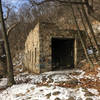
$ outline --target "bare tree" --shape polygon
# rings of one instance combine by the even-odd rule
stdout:
[[[100,10],[100,0],[90,0],[90,3],[88,0],[84,0],[86,1],[86,5],[88,9],[88,13],[91,17],[100,22],[100,12],[99,14]]]
[[[8,86],[10,86],[14,84],[15,83],[14,79],[13,70],[13,66],[11,56],[9,45],[7,34],[7,33],[4,20],[3,15],[2,4],[1,0],[0,1],[0,16],[2,29],[3,36],[5,48],[7,59],[7,67],[8,71],[7,69],[8,73]]]

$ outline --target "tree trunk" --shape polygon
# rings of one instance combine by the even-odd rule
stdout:
[[[5,50],[7,58],[7,64],[8,78],[8,86],[10,86],[14,84],[15,83],[14,79],[13,70],[13,66],[11,56],[9,45],[7,34],[5,25],[4,21],[2,8],[2,4],[1,0],[0,1],[0,16],[1,24],[2,28],[1,26],[2,30],[2,31],[4,42]]]
[[[82,23],[85,30],[86,35],[92,47],[93,54],[93,58],[94,57],[97,62],[98,60],[95,53],[93,48],[93,44],[87,30],[86,25],[85,25],[83,16],[81,11],[79,7],[77,6],[78,11],[79,11]]]
[[[91,60],[88,55],[87,51],[86,46],[82,38],[78,24],[75,16],[74,10],[71,3],[70,4],[72,11],[73,16],[76,26],[78,30],[78,35],[80,39],[82,46],[84,50],[84,52],[89,63],[91,68],[93,68],[93,64]],[[69,1],[70,3],[70,0]]]
[[[90,32],[93,38],[95,44],[98,51],[100,57],[100,50],[97,43],[94,33],[92,26],[88,18],[87,14],[83,5],[82,6],[82,10],[85,18],[88,26],[90,30]]]

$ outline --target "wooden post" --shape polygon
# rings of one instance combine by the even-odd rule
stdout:
[[[77,67],[77,39],[75,34],[74,46],[74,67]]]

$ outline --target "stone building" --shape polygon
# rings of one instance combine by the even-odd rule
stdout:
[[[81,58],[80,56],[80,52],[82,48],[77,34],[79,32],[76,30],[68,30],[70,29],[62,30],[60,29],[53,23],[39,22],[41,23],[37,23],[33,30],[31,30],[31,31],[27,37],[27,39],[25,43],[25,52],[24,61],[24,65],[30,72],[39,73],[43,72],[48,71],[54,70],[55,68],[59,68],[59,67],[63,69],[68,68],[70,68],[77,67],[77,63],[79,62]],[[84,31],[82,31],[80,30],[83,36]]]

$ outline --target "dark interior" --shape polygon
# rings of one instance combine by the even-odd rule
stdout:
[[[62,69],[73,68],[74,66],[74,39],[64,38],[52,38],[52,66],[53,70],[58,69]]]

